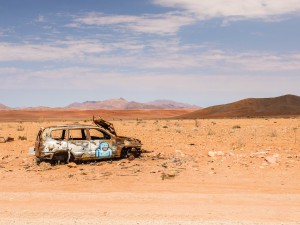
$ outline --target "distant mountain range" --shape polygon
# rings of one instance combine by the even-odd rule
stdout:
[[[197,110],[191,113],[176,117],[178,119],[182,119],[221,118],[249,117],[259,117],[282,116],[287,116],[300,115],[300,97],[293,95],[286,95],[272,98],[250,98],[227,104],[220,105],[208,107],[203,109]]]
[[[84,110],[127,110],[152,109],[196,109],[193,112],[175,117],[173,119],[195,119],[218,118],[264,117],[281,116],[300,116],[300,97],[295,95],[285,95],[272,98],[249,98],[227,104],[212,106],[203,109],[194,105],[191,105],[168,100],[159,100],[143,103],[132,101],[128,101],[124,98],[112,99],[101,101],[88,101],[80,103],[73,103],[65,107],[59,108],[40,107],[10,108],[0,103],[0,110],[28,110],[43,111],[56,109],[61,110],[71,110],[75,109]]]
[[[88,101],[80,103],[73,103],[67,106],[66,108],[78,109],[103,109],[120,110],[141,109],[172,109],[193,108],[201,108],[197,106],[184,103],[181,103],[169,100],[158,100],[150,102],[144,103],[137,102],[133,101],[127,101],[127,100],[123,98],[119,98],[117,99],[112,99],[101,101]]]
[[[111,99],[100,101],[88,101],[80,103],[76,102],[64,107],[59,108],[59,109],[74,109],[89,110],[102,109],[113,110],[148,109],[193,109],[191,108],[199,109],[200,107],[184,103],[181,103],[169,100],[157,100],[146,103],[137,102],[133,101],[128,101],[122,97],[117,99]],[[0,110],[45,110],[58,109],[58,108],[53,108],[43,106],[35,107],[29,107],[11,108],[0,103]]]
[[[0,104],[0,110],[5,110],[10,109],[10,108],[2,104]]]

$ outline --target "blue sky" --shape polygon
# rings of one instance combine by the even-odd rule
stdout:
[[[248,97],[271,97],[286,94],[300,95],[300,0],[208,0],[201,1],[191,0],[73,0],[12,0],[8,1],[0,0],[0,76],[1,80],[0,103],[13,107],[46,105],[54,107],[67,105],[73,102],[100,100],[122,97],[131,100],[145,102],[157,99],[169,99],[204,106],[226,103]]]

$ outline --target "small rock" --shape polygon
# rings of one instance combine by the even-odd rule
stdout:
[[[165,163],[161,164],[162,167],[167,168],[168,167],[167,163]]]
[[[171,179],[175,178],[176,174],[171,173],[173,174],[163,173],[161,175],[161,179],[163,180],[167,179]]]
[[[41,162],[39,165],[39,167],[43,170],[51,170],[52,168],[51,169],[51,164],[46,162]]]
[[[277,162],[277,157],[272,156],[268,156],[264,158],[266,162],[267,162],[272,165],[276,164]]]
[[[223,151],[219,151],[215,154],[217,154],[217,156],[224,156],[224,152]]]
[[[129,155],[128,158],[129,161],[131,161],[135,159],[135,156],[133,155]]]
[[[181,156],[182,158],[186,156],[185,155],[181,150],[176,150],[175,153],[177,156]]]
[[[217,153],[214,151],[209,151],[208,154],[209,157],[215,157]]]
[[[73,162],[69,163],[66,165],[70,168],[76,168],[77,166],[77,164]]]

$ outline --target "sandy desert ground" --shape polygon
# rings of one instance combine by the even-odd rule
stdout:
[[[14,142],[0,143],[0,224],[300,224],[300,118],[262,118],[258,119],[155,120],[117,120],[113,121],[118,134],[140,138],[147,153],[132,161],[126,159],[78,164],[52,166],[43,162],[39,167],[34,162],[34,157],[28,154],[28,148],[34,144],[35,136],[40,127],[64,123],[53,121],[49,122],[42,120],[35,122],[0,122],[0,136],[9,136],[15,138]],[[92,121],[74,121],[88,125]],[[27,140],[18,140],[24,136]]]

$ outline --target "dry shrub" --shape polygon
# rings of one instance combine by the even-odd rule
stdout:
[[[24,131],[25,128],[23,126],[19,125],[17,128],[17,131]]]
[[[214,131],[211,129],[209,129],[207,135],[215,135],[215,131]]]
[[[246,145],[241,139],[237,140],[236,142],[232,143],[232,149],[235,150],[240,150],[242,148]]]
[[[19,136],[18,139],[24,141],[22,140],[27,140],[27,137],[25,136]]]

